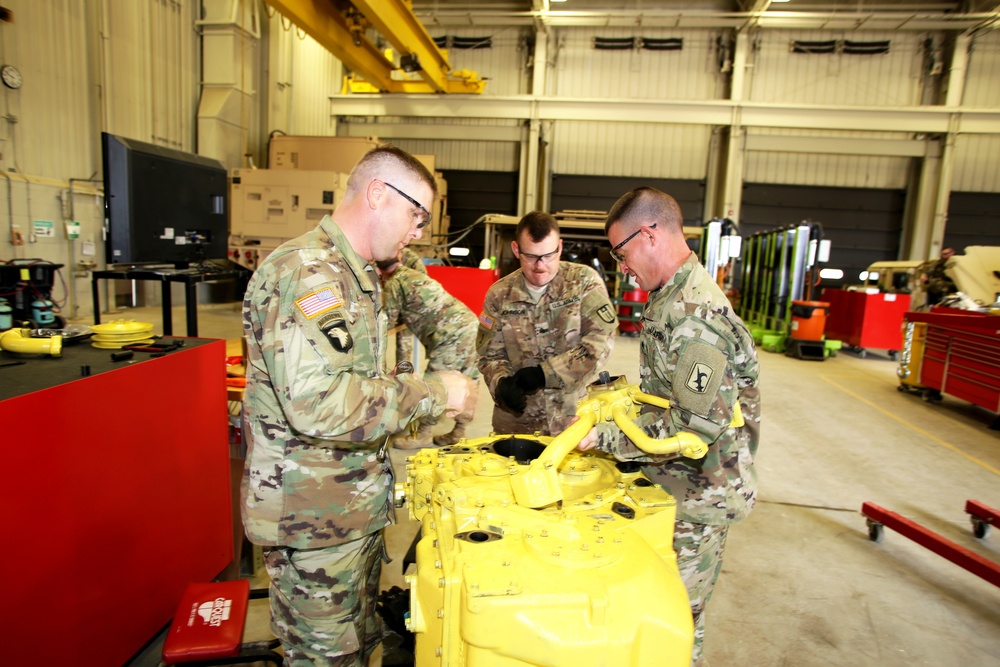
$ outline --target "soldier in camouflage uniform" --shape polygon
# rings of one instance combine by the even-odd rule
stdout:
[[[414,333],[412,329],[408,328],[396,333],[396,363],[406,360],[412,362],[414,354]],[[401,257],[402,265],[417,271],[426,276],[427,269],[419,255],[409,248],[404,248]],[[405,323],[393,318],[391,314],[388,321],[390,328]]]
[[[477,380],[481,376],[475,364],[478,359],[475,346],[477,326],[476,316],[467,306],[450,294],[435,280],[401,264],[398,258],[376,263],[383,278],[383,302],[389,321],[399,321],[407,326],[427,350],[428,361],[427,370],[433,372],[440,370],[455,370]],[[465,434],[466,425],[473,419],[473,412],[456,416],[454,427],[450,432],[431,438],[431,432],[438,421],[437,417],[427,416],[420,419],[417,432],[395,440],[394,444],[397,448],[410,449],[434,445],[445,446],[457,443]]]
[[[387,330],[378,281],[370,261],[396,256],[410,239],[420,237],[434,194],[434,180],[420,162],[397,148],[382,146],[367,153],[350,174],[346,194],[332,217],[325,217],[316,229],[284,244],[268,256],[250,280],[243,304],[247,357],[247,381],[243,405],[243,424],[248,446],[245,474],[241,490],[243,522],[250,541],[265,546],[265,562],[271,579],[270,598],[273,631],[283,644],[286,666],[361,666],[381,639],[375,609],[383,544],[382,528],[393,520],[391,466],[384,453],[387,438],[422,416],[464,412],[475,400],[474,382],[454,371],[394,377],[385,370]]]
[[[728,527],[746,517],[755,505],[757,482],[754,460],[759,441],[760,409],[758,382],[759,367],[752,337],[728,300],[685,243],[680,209],[673,197],[652,188],[639,188],[624,195],[614,206],[607,217],[606,231],[623,272],[635,276],[641,289],[650,291],[643,313],[640,343],[640,379],[642,391],[669,399],[671,406],[668,410],[646,406],[636,423],[650,436],[662,439],[686,430],[699,436],[709,447],[705,459],[651,456],[637,449],[613,423],[601,424],[579,445],[582,450],[596,447],[621,459],[643,462],[645,474],[677,499],[677,518],[673,542],[679,569],[687,588],[696,628],[692,665],[702,664],[703,614],[721,567]],[[741,407],[745,426],[731,426],[737,402]]]
[[[920,267],[924,274],[922,280],[926,294],[926,306],[930,307],[940,302],[947,296],[956,291],[955,283],[947,273],[949,266],[949,261],[955,254],[954,249],[949,247],[942,250],[940,258],[926,262]]]
[[[617,326],[617,317],[604,283],[596,271],[584,265],[558,261],[563,249],[557,222],[551,214],[536,211],[525,215],[517,226],[512,248],[522,267],[492,285],[487,293],[479,320],[477,347],[480,356],[479,367],[495,400],[492,425],[496,433],[528,433],[557,434],[575,419],[576,402],[586,396],[586,388],[596,377],[598,368],[606,362],[612,350]]]

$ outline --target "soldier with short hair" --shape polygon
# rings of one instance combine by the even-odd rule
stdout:
[[[746,518],[756,503],[757,478],[754,462],[759,440],[760,418],[759,369],[753,338],[724,294],[685,243],[681,210],[674,198],[658,190],[646,187],[634,189],[619,199],[608,214],[605,229],[623,273],[636,277],[640,288],[650,293],[643,311],[640,344],[641,391],[670,400],[669,409],[645,406],[636,422],[650,437],[664,439],[685,431],[699,436],[709,447],[704,459],[649,455],[636,448],[614,423],[600,423],[578,446],[585,451],[595,446],[619,459],[641,462],[646,475],[669,492],[678,502],[673,544],[679,570],[689,595],[695,629],[692,665],[701,665],[706,606],[719,573],[729,526]],[[731,425],[738,406],[745,422],[743,426]]]
[[[436,280],[403,265],[398,257],[377,263],[383,282],[383,303],[390,322],[397,320],[409,328],[427,351],[427,371],[455,370],[477,380],[481,375],[476,366],[478,359],[475,346],[477,327],[477,317],[467,306],[449,293]],[[416,433],[404,433],[394,439],[394,446],[401,449],[415,449],[434,445],[443,446],[454,444],[464,437],[467,424],[473,419],[475,413],[469,412],[455,417],[454,427],[450,432],[432,437],[432,431],[440,419],[429,415],[421,418]]]
[[[243,406],[243,423],[248,449],[241,493],[244,527],[250,541],[263,546],[270,583],[271,628],[282,643],[286,667],[313,665],[361,666],[381,640],[381,627],[375,610],[384,544],[382,528],[393,520],[393,477],[385,449],[388,437],[403,430],[415,418],[465,412],[476,403],[475,382],[456,371],[394,376],[385,371],[387,328],[377,276],[370,262],[397,256],[428,222],[435,181],[419,161],[397,147],[381,146],[365,154],[349,175],[346,194],[332,216],[325,217],[314,230],[281,245],[263,261],[249,282],[243,305],[247,377]]]
[[[557,220],[550,214],[535,210],[519,220],[511,247],[520,264],[520,268],[492,285],[487,293],[479,320],[477,346],[480,356],[479,367],[495,401],[492,425],[496,433],[539,433],[553,436],[574,420],[577,401],[585,397],[587,385],[595,380],[599,369],[607,360],[612,350],[618,322],[604,282],[595,270],[584,265],[560,261],[562,246]]]

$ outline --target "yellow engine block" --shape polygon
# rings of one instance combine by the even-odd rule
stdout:
[[[422,523],[416,551],[417,572],[406,577],[410,588],[410,614],[406,625],[416,635],[416,666],[518,667],[527,665],[561,667],[687,666],[694,636],[689,604],[672,549],[675,499],[641,473],[639,464],[617,462],[604,454],[578,451],[574,447],[599,419],[627,420],[638,415],[637,388],[621,379],[604,379],[579,406],[579,421],[557,437],[504,435],[464,441],[453,447],[422,450],[408,460],[406,481],[396,487],[399,504],[408,500],[410,517]]]

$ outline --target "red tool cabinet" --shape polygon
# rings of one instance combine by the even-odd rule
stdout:
[[[969,402],[996,413],[1000,413],[1000,316],[945,308],[940,308],[928,313],[908,312],[905,319],[910,322],[922,322],[927,325],[919,380],[920,385]]]
[[[5,497],[0,513],[8,556],[0,624],[7,638],[5,665],[123,665],[168,623],[188,582],[212,580],[233,558],[224,340],[186,339],[185,347],[157,359],[137,352],[131,361],[111,362],[109,350],[98,350],[85,343],[64,348],[62,358],[32,358],[0,370],[0,413]]]
[[[870,293],[828,288],[823,291],[821,300],[830,304],[825,331],[826,337],[860,349],[884,349],[896,352],[901,349],[902,343],[900,331],[904,316],[911,307],[911,298],[909,294]]]

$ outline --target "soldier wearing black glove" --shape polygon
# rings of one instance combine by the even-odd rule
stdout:
[[[518,416],[522,415],[526,407],[526,399],[524,391],[518,383],[515,375],[513,376],[508,376],[501,378],[497,385],[496,396],[498,404],[506,408]]]
[[[543,369],[539,366],[527,366],[517,371],[513,377],[517,384],[525,394],[530,394],[539,389],[545,387],[545,377]]]

